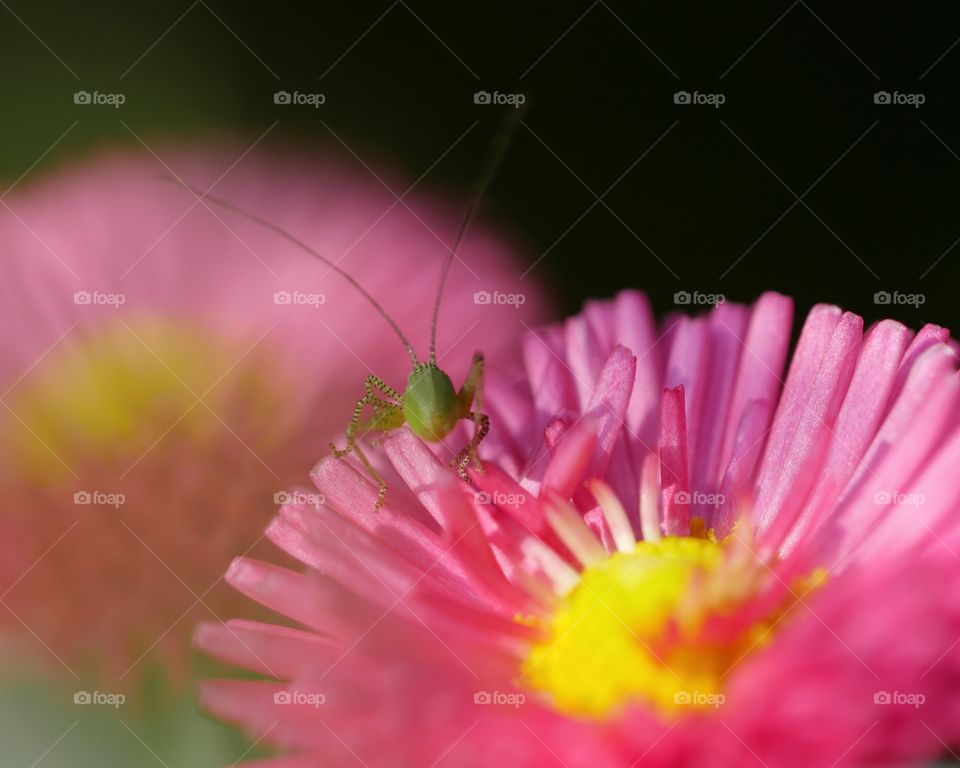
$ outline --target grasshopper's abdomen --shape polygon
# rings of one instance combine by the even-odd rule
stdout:
[[[405,419],[412,431],[423,439],[437,441],[445,437],[454,427],[462,415],[460,402],[450,378],[433,363],[426,363],[417,366],[409,376],[407,386],[403,396],[403,412]]]

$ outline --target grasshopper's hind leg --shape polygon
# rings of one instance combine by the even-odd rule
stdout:
[[[478,454],[478,447],[489,431],[490,421],[486,414],[470,411],[468,415],[475,425],[475,433],[465,448],[458,453],[451,463],[452,466],[456,466],[459,477],[465,481],[468,480],[466,469],[471,462],[482,472],[482,466]]]
[[[468,375],[458,393],[458,398],[465,417],[469,417],[471,408],[478,412],[482,411],[485,361],[482,352],[476,352],[473,357]]]
[[[477,451],[479,445],[489,431],[489,417],[481,412],[482,408],[484,373],[484,356],[478,351],[474,356],[466,379],[458,394],[463,418],[469,418],[475,425],[474,434],[465,448],[457,454],[451,462],[451,466],[455,466],[461,479],[468,480],[466,469],[471,460],[477,468],[482,471],[482,465],[479,459]]]

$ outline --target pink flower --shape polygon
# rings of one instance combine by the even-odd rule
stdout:
[[[427,349],[429,314],[447,247],[460,221],[461,205],[415,191],[399,200],[364,168],[273,152],[211,149],[189,149],[158,149],[161,162],[145,153],[112,153],[92,159],[6,197],[0,212],[0,231],[5,271],[0,287],[0,369],[3,508],[0,512],[0,622],[55,666],[79,671],[82,660],[128,682],[152,660],[178,660],[189,650],[189,630],[198,619],[219,616],[238,598],[218,581],[232,556],[258,546],[276,494],[294,483],[345,429],[368,372],[402,382],[411,363],[383,319],[337,274],[279,237],[156,177],[172,173],[281,225],[349,270],[382,303],[421,351]],[[444,299],[438,338],[442,363],[455,377],[464,375],[476,348],[507,350],[516,342],[505,330],[544,316],[535,286],[518,282],[509,244],[480,228],[468,234]],[[522,307],[486,304],[473,300],[477,291],[524,292]]]
[[[311,476],[326,503],[285,505],[266,535],[307,568],[303,572],[241,556],[226,574],[233,587],[294,623],[291,627],[248,621],[202,624],[195,638],[200,648],[272,680],[213,681],[201,688],[205,707],[290,753],[264,766],[566,766],[572,768],[651,766],[820,766],[899,764],[933,757],[960,741],[960,506],[957,360],[946,330],[929,325],[916,334],[889,320],[863,334],[861,318],[823,304],[810,312],[785,375],[793,306],[787,297],[766,293],[751,307],[722,304],[703,317],[672,316],[658,329],[643,295],[626,291],[612,301],[590,302],[580,316],[525,337],[525,379],[491,378],[486,400],[493,426],[472,488],[456,479],[436,452],[404,430],[388,438],[384,448],[394,469],[386,506],[376,514],[371,483],[345,462],[324,459]]]

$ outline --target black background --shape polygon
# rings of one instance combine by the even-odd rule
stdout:
[[[422,182],[462,196],[477,173],[503,109],[473,104],[476,90],[524,93],[531,107],[485,203],[486,211],[526,240],[529,274],[553,286],[561,309],[574,312],[584,299],[632,286],[647,290],[659,312],[673,308],[677,290],[723,293],[730,300],[750,300],[767,288],[796,296],[799,316],[817,301],[838,303],[871,319],[892,315],[915,327],[927,321],[956,326],[960,225],[960,137],[957,132],[960,8],[955,3],[901,4],[798,2],[705,3],[625,2],[457,4],[404,0],[369,3],[227,3],[222,0],[72,3],[7,0],[0,8],[0,100],[0,174],[8,187],[63,135],[20,185],[102,144],[200,137],[239,136],[250,142],[278,121],[265,140],[325,148],[376,169],[393,165],[413,181],[449,150]],[[125,93],[123,108],[77,107],[71,95],[78,90]],[[321,109],[273,104],[275,90],[324,93]],[[725,95],[722,107],[674,104],[678,90]],[[874,104],[874,92],[923,93],[923,106]],[[924,294],[924,305],[877,306],[877,291]]]

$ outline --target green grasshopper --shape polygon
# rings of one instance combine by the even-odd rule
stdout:
[[[483,195],[504,155],[513,129],[519,119],[515,110],[509,126],[501,129],[494,143],[484,172],[475,186],[475,193],[444,262],[432,314],[429,362],[420,362],[413,348],[397,324],[384,309],[353,276],[282,228],[223,199],[203,192],[167,175],[162,178],[185,187],[195,195],[275,233],[321,261],[353,286],[383,317],[401,341],[413,365],[403,395],[374,374],[366,377],[364,394],[358,401],[345,432],[346,446],[340,450],[331,442],[330,447],[334,456],[343,459],[353,452],[379,488],[374,510],[379,510],[385,500],[387,486],[382,476],[374,467],[360,446],[359,439],[371,431],[394,431],[405,424],[420,438],[434,442],[441,441],[464,419],[475,424],[474,434],[467,444],[451,461],[461,479],[468,481],[467,468],[471,462],[482,471],[477,449],[491,427],[489,417],[482,412],[484,361],[482,353],[475,353],[467,377],[458,391],[451,379],[436,363],[436,331],[441,301],[451,266],[464,236],[478,209]],[[362,419],[366,408],[372,409],[373,417]]]

